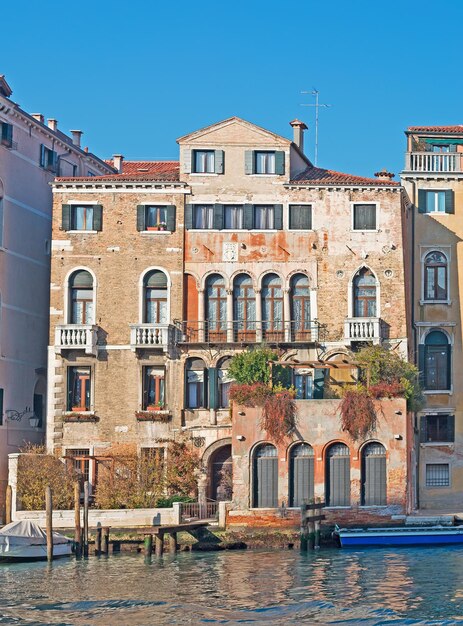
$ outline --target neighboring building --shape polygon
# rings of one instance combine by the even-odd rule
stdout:
[[[49,309],[49,289],[52,201],[50,184],[56,175],[87,175],[92,176],[114,171],[112,167],[80,147],[81,131],[72,131],[72,139],[57,129],[57,120],[50,119],[46,126],[42,115],[27,113],[11,100],[11,90],[4,77],[0,74],[0,512],[2,507],[7,479],[7,454],[13,452],[26,441],[38,443],[43,440],[45,425],[46,365]]]
[[[206,496],[214,500],[229,497],[223,476],[233,464],[234,504],[242,510],[270,507],[257,493],[252,471],[260,455],[277,449],[263,439],[253,419],[243,426],[238,416],[230,417],[228,362],[238,351],[264,343],[278,349],[282,361],[307,364],[294,372],[303,441],[294,440],[287,450],[277,450],[277,483],[270,508],[291,501],[288,459],[298,451],[312,457],[313,477],[306,487],[323,497],[332,456],[343,456],[343,497],[327,492],[331,506],[374,506],[369,512],[381,514],[400,513],[410,509],[409,427],[404,402],[398,400],[393,420],[387,405],[377,438],[354,445],[339,428],[338,400],[333,400],[333,389],[355,376],[355,368],[337,368],[338,362],[351,363],[356,350],[369,343],[382,343],[407,355],[407,319],[402,225],[407,214],[407,199],[400,185],[383,172],[372,180],[313,167],[303,152],[304,124],[294,119],[292,141],[235,117],[179,138],[180,162],[122,163],[122,174],[94,179],[62,178],[54,181],[54,204],[49,373],[48,446],[75,461],[94,482],[99,459],[113,443],[136,443],[139,449],[165,446],[164,438],[189,437],[201,452],[205,472],[198,482]],[[366,499],[363,468],[368,453],[381,457],[381,477],[369,478],[381,486]],[[83,233],[71,229],[73,211],[88,206],[99,219],[95,232]],[[330,484],[341,481],[341,476],[332,476]],[[237,435],[245,436],[245,444],[238,443]]]
[[[462,360],[461,314],[459,263],[463,233],[463,125],[455,126],[411,127],[406,131],[407,139],[406,165],[401,177],[414,206],[410,264],[413,269],[411,296],[413,307],[413,337],[411,348],[422,375],[426,405],[418,417],[416,426],[419,433],[417,491],[419,507],[425,509],[450,509],[455,512],[463,503],[463,462],[459,451],[463,442],[463,387],[460,383],[458,365]]]

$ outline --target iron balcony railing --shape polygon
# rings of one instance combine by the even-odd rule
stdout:
[[[252,320],[210,321],[187,320],[176,323],[179,330],[179,343],[213,343],[217,344],[238,343],[260,343],[264,341],[270,343],[312,343],[323,339],[324,329],[316,320],[306,321],[260,321]]]
[[[186,503],[181,503],[181,521],[186,522],[195,520],[214,520],[218,518],[219,506],[219,501],[209,501],[205,503],[194,502]]]
[[[59,325],[55,327],[55,351],[60,352],[64,349],[84,350],[86,354],[96,355],[97,351],[97,333],[98,327],[95,325],[73,324]]]

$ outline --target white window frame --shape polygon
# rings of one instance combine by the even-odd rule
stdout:
[[[153,270],[160,271],[166,276],[167,280],[167,316],[168,320],[171,320],[171,289],[172,283],[170,275],[168,271],[164,268],[160,266],[150,266],[144,270],[140,275],[138,286],[139,286],[139,312],[138,314],[139,324],[143,324],[144,310],[144,279],[147,274]]]
[[[446,212],[445,207],[445,195],[444,198],[444,211],[427,211],[427,207],[428,201],[427,194],[430,192],[437,192],[435,193],[441,192],[445,194],[446,191],[449,191],[449,188],[420,188],[425,191],[426,195],[426,204],[424,214],[427,215],[450,215]]]
[[[72,206],[94,206],[99,203],[87,201],[71,200],[66,203],[71,206],[70,222],[72,226]],[[65,232],[72,234],[96,234],[99,232],[95,230],[75,230],[71,229],[71,230]]]
[[[420,305],[431,305],[435,304],[440,305],[444,304],[447,305],[451,305],[450,289],[451,283],[450,279],[451,265],[451,245],[439,245],[434,246],[430,245],[419,245],[421,257],[420,263],[421,271],[421,282],[420,291],[421,289]],[[447,299],[443,300],[427,300],[425,297],[425,260],[427,255],[433,251],[442,253],[447,258],[447,283],[446,287],[447,291]]]
[[[380,218],[380,210],[379,212],[380,203],[376,201],[350,201],[351,219],[351,232],[358,233],[379,232]],[[375,208],[376,218],[376,229],[354,229],[354,207],[359,205],[374,205],[376,209]]]
[[[97,295],[97,281],[95,273],[91,268],[84,266],[76,266],[69,271],[66,275],[64,283],[64,324],[68,325],[72,323],[69,321],[71,312],[71,307],[70,302],[71,298],[69,281],[71,276],[74,272],[82,270],[90,273],[93,279],[93,313],[94,311],[93,320],[93,325],[95,325],[97,317],[96,313]],[[77,232],[83,232],[82,230]]]

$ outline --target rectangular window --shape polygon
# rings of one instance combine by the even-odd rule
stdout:
[[[57,157],[57,153],[53,150],[48,148],[42,144],[40,151],[40,166],[50,171],[55,172],[57,171],[57,164],[58,160]]]
[[[372,204],[354,204],[353,209],[353,230],[376,230],[377,225],[376,224],[377,221],[376,216],[376,205]]]
[[[296,399],[313,399],[313,376],[301,370],[294,369],[293,382],[296,392]]]
[[[77,205],[71,205],[71,230],[94,230],[94,207],[90,205],[85,205],[81,206]]]
[[[255,151],[254,156],[255,159],[254,170],[256,174],[275,174],[276,172],[275,151]]]
[[[446,196],[445,191],[426,191],[426,213],[433,213],[437,212],[441,213],[445,213],[446,209],[446,201],[445,203]]]
[[[449,390],[451,386],[450,373],[450,347],[447,345],[426,345],[425,350],[425,359],[424,386],[426,390],[434,390],[442,391]]]
[[[205,407],[205,375],[204,370],[187,370],[187,378],[186,382],[187,386],[186,395],[186,400],[187,408],[194,409]]]
[[[164,409],[165,405],[165,371],[163,368],[149,367],[143,367],[143,397],[142,408],[149,411],[160,410]]]
[[[445,487],[450,486],[450,477],[449,464],[426,464],[426,487]]]
[[[194,150],[194,173],[215,173],[215,150]]]
[[[212,229],[213,227],[214,205],[193,205],[193,229]]]
[[[437,415],[427,415],[423,417],[422,427],[424,430],[421,437],[422,442],[453,442],[455,438],[454,433],[454,415],[439,414]]]
[[[289,228],[292,230],[312,230],[312,205],[289,205]]]
[[[5,146],[11,148],[13,144],[13,125],[5,122],[1,122],[0,125],[0,143]]]
[[[258,230],[270,230],[274,229],[274,205],[254,205],[254,228]]]
[[[156,230],[161,231],[167,229],[167,206],[160,206],[146,205],[145,208],[145,230]]]
[[[67,411],[89,411],[91,404],[91,367],[68,367],[68,394]]]
[[[244,229],[243,214],[243,205],[224,205],[224,229]]]

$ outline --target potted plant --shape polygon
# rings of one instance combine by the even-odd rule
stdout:
[[[163,410],[165,405],[164,404],[162,401],[159,401],[152,405],[148,405],[146,409],[148,411],[159,411]]]
[[[158,224],[158,230],[161,231],[165,231],[167,230],[167,226],[166,222],[162,222]]]

